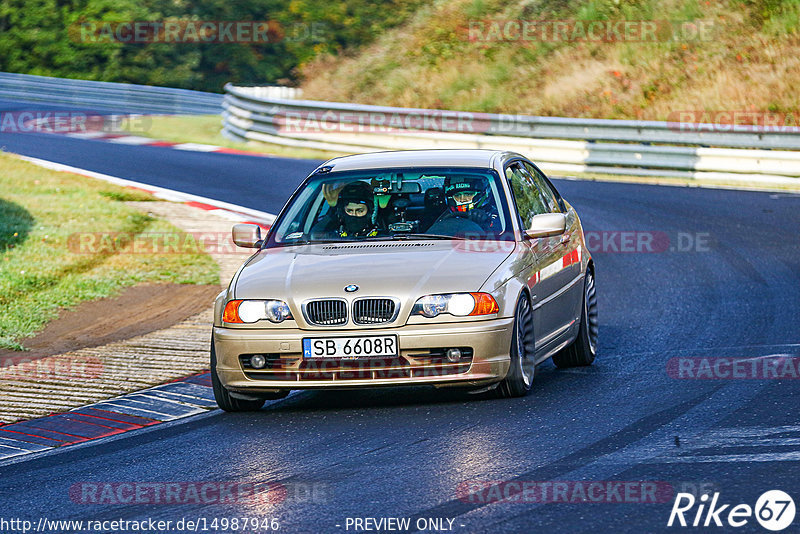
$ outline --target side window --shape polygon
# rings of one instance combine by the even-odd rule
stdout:
[[[505,173],[511,187],[519,216],[522,228],[527,228],[533,216],[540,214],[547,213],[551,211],[546,201],[540,194],[539,190],[530,174],[520,163],[516,162],[507,167]]]
[[[532,178],[548,207],[549,212],[557,213],[561,212],[556,196],[552,189],[547,182],[544,176],[535,168],[526,162],[523,165]]]

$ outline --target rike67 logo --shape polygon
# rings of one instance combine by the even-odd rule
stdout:
[[[715,492],[709,501],[709,494],[703,494],[698,500],[691,493],[678,493],[671,511],[667,526],[695,527],[726,526],[737,528],[747,525],[753,516],[762,527],[771,531],[782,531],[793,523],[796,511],[795,504],[791,496],[780,490],[771,490],[762,494],[756,502],[754,508],[747,504],[741,504],[733,505],[720,503],[720,492]]]

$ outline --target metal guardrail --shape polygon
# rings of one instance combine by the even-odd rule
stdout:
[[[68,79],[0,72],[0,98],[16,101],[61,106],[67,106],[88,110],[115,112],[183,114],[215,114],[220,113],[224,95],[181,89],[131,84]]]
[[[521,116],[388,107],[279,98],[258,88],[243,88],[227,84],[223,106],[223,134],[232,139],[347,152],[423,148],[485,148],[514,150],[530,156],[546,170],[729,179],[795,183],[800,174],[800,151],[800,132],[757,130],[750,126],[732,126],[720,132],[720,125],[699,124],[679,124],[664,122]]]
[[[251,98],[258,99],[299,99],[302,94],[302,89],[283,86],[261,86],[259,87],[238,87],[237,90]]]

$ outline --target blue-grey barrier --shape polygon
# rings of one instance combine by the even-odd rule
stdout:
[[[715,179],[796,183],[800,173],[800,147],[800,128],[761,128],[743,125],[698,124],[645,121],[558,118],[402,108],[304,100],[297,99],[298,94],[286,88],[236,87],[228,83],[223,104],[223,134],[230,139],[345,152],[432,148],[484,148],[512,150],[526,154],[547,170]]]
[[[218,114],[222,109],[223,95],[190,90],[131,84],[59,78],[0,72],[0,98],[21,102],[66,106],[103,112],[119,112],[165,114]]]

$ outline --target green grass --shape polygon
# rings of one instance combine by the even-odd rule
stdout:
[[[79,253],[70,245],[80,233],[125,232],[131,235],[154,232],[181,233],[178,229],[164,221],[153,218],[125,204],[122,200],[153,199],[144,193],[134,192],[85,177],[43,169],[0,152],[0,348],[23,349],[21,339],[32,335],[57,316],[61,308],[69,308],[83,301],[114,295],[125,287],[145,282],[158,283],[217,284],[219,268],[209,255],[201,254],[131,254],[129,248],[114,252],[108,249]]]
[[[247,143],[234,142],[221,135],[221,117],[217,115],[177,115],[175,116],[153,116],[134,130],[129,130],[132,134],[149,137],[161,140],[182,143],[197,143],[214,145],[257,153],[269,154],[288,158],[317,159],[325,160],[342,154],[339,153],[312,149],[297,148],[253,142]]]
[[[157,199],[151,195],[145,192],[141,192],[133,190],[122,190],[120,191],[100,191],[99,194],[106,198],[117,201],[156,201]]]
[[[765,28],[772,37],[783,37],[789,35],[794,35],[800,32],[800,0],[787,0],[782,2],[768,2],[772,4],[766,11],[766,19],[764,23]]]

